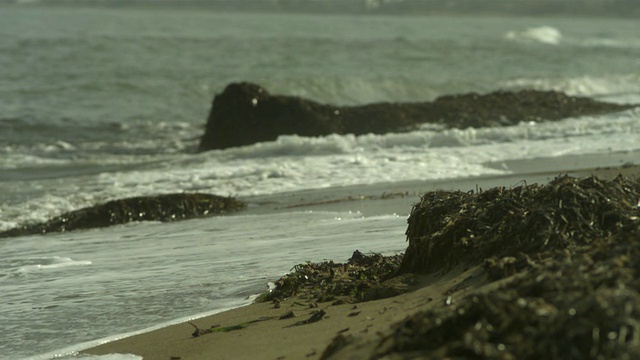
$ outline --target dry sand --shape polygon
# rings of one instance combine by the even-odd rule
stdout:
[[[390,325],[420,310],[449,306],[466,293],[491,289],[499,285],[486,277],[481,266],[468,269],[458,269],[441,276],[429,275],[416,278],[411,285],[413,291],[391,298],[355,304],[333,305],[329,302],[317,304],[315,309],[309,300],[298,298],[283,299],[278,309],[271,302],[254,304],[192,321],[199,327],[246,325],[242,329],[225,332],[215,332],[192,338],[194,327],[186,322],[101,345],[84,351],[90,354],[128,353],[139,355],[146,359],[319,359],[336,336],[355,338],[354,344],[340,354],[341,358],[365,358],[371,352],[374,341],[388,331]],[[466,190],[499,186],[513,187],[524,180],[528,183],[545,183],[562,173],[578,176],[596,175],[609,180],[621,173],[633,177],[640,177],[640,167],[630,165],[640,154],[636,153],[618,153],[605,156],[539,160],[494,165],[513,170],[518,174],[446,181],[381,184],[364,187],[350,187],[320,191],[309,191],[252,198],[253,205],[249,211],[254,213],[308,209],[318,210],[359,211],[366,216],[388,213],[408,214],[420,194],[437,189],[449,190],[454,189]],[[291,325],[307,319],[318,309],[327,312],[321,321],[295,326]],[[293,310],[297,316],[285,319],[278,318]]]

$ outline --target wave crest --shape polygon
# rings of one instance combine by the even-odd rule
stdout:
[[[553,27],[547,26],[540,26],[526,29],[522,31],[510,31],[506,33],[505,37],[510,40],[530,42],[536,42],[553,45],[557,45],[561,42],[562,36],[561,32],[557,29]]]

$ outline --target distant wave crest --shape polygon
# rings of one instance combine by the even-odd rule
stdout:
[[[39,271],[56,270],[74,266],[85,266],[93,264],[88,260],[74,260],[70,258],[66,257],[53,256],[51,257],[36,259],[36,261],[28,261],[29,263],[22,266],[18,268],[15,272],[15,274],[23,274],[37,272]]]
[[[561,42],[562,36],[561,32],[557,29],[553,27],[547,26],[541,26],[526,29],[522,31],[510,31],[505,34],[506,38],[511,40],[520,41],[532,42],[536,42],[553,45],[557,45]]]
[[[592,97],[607,96],[606,100],[616,102],[635,103],[640,102],[640,94],[638,87],[640,80],[640,73],[607,77],[598,77],[588,76],[565,78],[560,77],[556,78],[519,78],[507,81],[501,84],[503,88],[511,90],[528,89],[560,91],[573,96],[587,96]]]

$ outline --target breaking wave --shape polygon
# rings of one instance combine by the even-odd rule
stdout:
[[[557,29],[553,27],[547,26],[540,26],[526,29],[522,31],[510,31],[505,34],[506,38],[511,40],[529,42],[535,42],[552,45],[556,45],[560,44],[562,37],[561,32]]]

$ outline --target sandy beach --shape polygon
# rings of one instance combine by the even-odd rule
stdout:
[[[417,312],[431,311],[436,313],[455,306],[456,301],[471,293],[476,294],[492,291],[518,278],[518,274],[496,281],[491,280],[482,266],[457,268],[445,274],[418,275],[402,280],[411,291],[394,297],[353,304],[316,303],[312,299],[296,296],[280,300],[279,304],[269,301],[250,305],[192,321],[197,328],[215,330],[198,337],[191,337],[195,329],[192,324],[184,323],[111,342],[83,351],[88,354],[130,353],[141,356],[145,359],[272,359],[369,358],[373,353],[378,343],[392,332],[392,325]],[[420,195],[433,190],[475,190],[503,186],[508,188],[519,185],[536,183],[545,184],[560,174],[567,174],[577,177],[595,175],[602,179],[614,179],[619,173],[634,179],[640,176],[640,166],[634,164],[640,153],[615,153],[607,156],[540,159],[523,162],[503,163],[494,165],[514,172],[508,175],[437,181],[427,183],[411,182],[332,189],[331,193],[318,190],[251,198],[248,211],[253,213],[298,210],[340,210],[359,211],[365,216],[394,212],[401,215],[409,214],[413,205],[420,200]],[[308,322],[319,311],[325,311],[320,321]],[[341,350],[338,355],[332,356],[335,350]],[[227,331],[215,331],[224,327]]]

